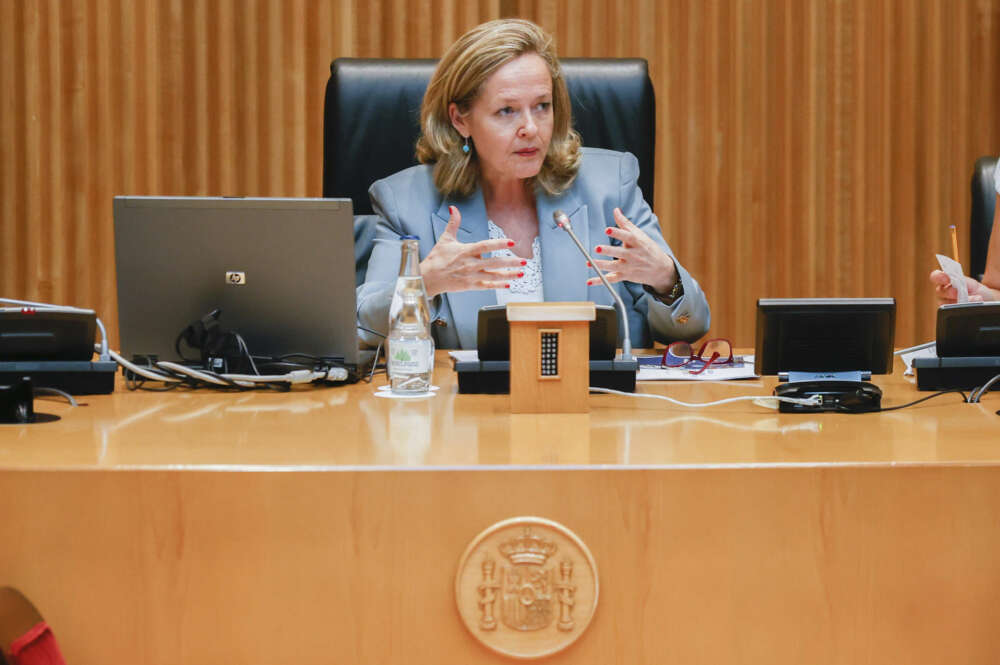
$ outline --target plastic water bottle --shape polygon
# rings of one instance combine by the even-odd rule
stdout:
[[[416,236],[403,236],[400,270],[390,308],[388,346],[388,371],[392,392],[404,394],[426,393],[430,390],[434,358],[434,343],[430,331],[430,314],[427,296],[419,266],[418,240]]]

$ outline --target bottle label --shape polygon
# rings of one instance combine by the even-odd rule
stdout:
[[[389,340],[389,375],[426,373],[430,370],[432,353],[432,340],[427,339],[423,340]]]

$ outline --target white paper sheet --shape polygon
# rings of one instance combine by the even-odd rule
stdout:
[[[754,355],[749,355],[735,356],[733,364],[712,365],[706,370],[697,374],[692,374],[690,366],[674,367],[660,367],[658,363],[661,356],[649,357],[656,359],[657,365],[644,365],[640,360],[640,366],[636,377],[637,381],[718,381],[759,378],[754,369]]]
[[[958,303],[967,303],[969,300],[968,292],[963,269],[960,263],[944,255],[938,254],[936,256],[942,271],[946,273],[949,277],[952,285],[956,290],[958,295],[957,300]]]
[[[455,361],[467,361],[471,362],[478,361],[478,350],[473,349],[471,350],[455,350],[449,351],[449,356]]]
[[[937,355],[935,342],[928,345],[921,345],[909,349],[905,349],[900,352],[896,352],[904,363],[905,368],[904,372],[904,376],[914,376],[914,371],[912,366],[914,358],[935,357]]]

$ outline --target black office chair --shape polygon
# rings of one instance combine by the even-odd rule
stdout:
[[[356,278],[362,284],[374,236],[374,217],[367,191],[373,182],[417,163],[414,153],[419,131],[419,114],[424,92],[436,65],[436,60],[396,60],[340,58],[333,61],[326,90],[324,125],[324,197],[350,197],[353,202],[355,217]],[[653,206],[655,129],[655,99],[646,61],[642,59],[596,59],[568,58],[561,61],[571,100],[575,129],[582,135],[583,145],[631,152],[637,157],[640,167],[639,185],[647,202]]]
[[[969,275],[981,280],[985,270],[988,246],[994,219],[996,198],[996,192],[994,184],[995,169],[998,161],[997,157],[988,156],[979,158],[975,163],[971,186],[972,200],[970,226],[970,249],[971,253]]]

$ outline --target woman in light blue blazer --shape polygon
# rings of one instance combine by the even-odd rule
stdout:
[[[569,98],[550,36],[529,21],[506,19],[483,24],[462,36],[443,57],[428,86],[421,112],[422,135],[416,147],[420,164],[373,183],[369,193],[379,220],[365,283],[358,289],[359,323],[363,330],[385,331],[400,260],[400,236],[415,235],[420,239],[420,267],[431,304],[437,348],[475,348],[479,308],[514,301],[588,301],[613,306],[613,300],[566,233],[553,223],[553,212],[562,210],[626,305],[634,347],[651,347],[653,341],[695,340],[709,330],[709,306],[697,282],[679,263],[662,237],[659,223],[638,188],[638,161],[630,154],[582,147],[571,123]],[[364,331],[362,340],[375,346],[380,338]]]

